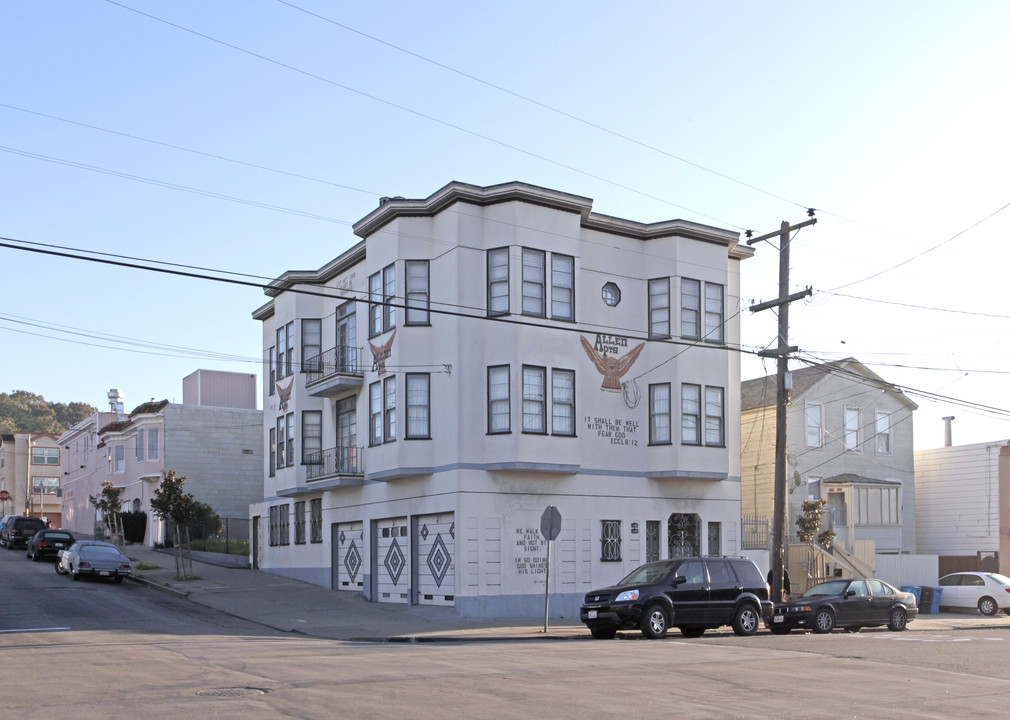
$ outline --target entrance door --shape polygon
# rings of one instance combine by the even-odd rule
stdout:
[[[695,514],[673,513],[668,519],[668,536],[669,558],[673,559],[685,557],[700,556],[700,530],[701,522],[699,516]]]
[[[349,523],[335,523],[331,525],[331,545],[333,549],[331,563],[331,588],[336,590],[361,592],[363,585],[363,525],[360,521]]]
[[[414,539],[417,548],[416,561],[417,586],[418,590],[417,603],[421,604],[453,606],[455,591],[455,561],[456,548],[455,537],[456,531],[453,512],[437,514],[416,516],[415,521],[416,533]]]
[[[409,603],[410,573],[408,567],[408,559],[410,555],[407,521],[406,516],[375,521],[373,525],[375,534],[373,544],[376,550],[373,561],[373,575],[375,579],[375,599],[380,602],[397,603]]]

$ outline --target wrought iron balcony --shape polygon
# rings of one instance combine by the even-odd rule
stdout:
[[[337,346],[311,358],[304,360],[302,364],[302,372],[306,374],[306,389],[310,395],[328,397],[344,392],[349,389],[361,387],[363,383],[362,348],[346,346]]]
[[[349,480],[360,482],[363,478],[364,473],[362,460],[363,456],[363,447],[338,447],[307,454],[305,462],[306,468],[306,482],[311,482],[339,476],[347,476]]]

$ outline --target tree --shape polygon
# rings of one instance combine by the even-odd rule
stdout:
[[[153,513],[172,527],[177,574],[186,579],[192,574],[191,557],[188,571],[182,553],[182,535],[184,530],[188,549],[189,534],[188,526],[197,514],[197,504],[192,495],[183,491],[187,476],[177,477],[175,470],[162,471],[162,481],[153,494],[150,505]]]
[[[122,536],[122,529],[118,519],[121,508],[121,498],[122,488],[117,488],[112,481],[105,480],[101,482],[102,492],[97,496],[89,496],[89,501],[101,515],[103,522],[111,537],[116,538]]]
[[[46,401],[43,396],[23,390],[14,390],[10,393],[0,393],[0,432],[7,433],[21,432],[40,433],[46,432],[61,433],[95,413],[97,409],[85,403],[75,402],[68,404]]]
[[[823,499],[802,501],[802,514],[796,520],[798,538],[808,546],[808,569],[814,567],[815,557],[814,545],[819,545],[826,549],[831,549],[836,533],[831,529],[821,530],[827,500]]]

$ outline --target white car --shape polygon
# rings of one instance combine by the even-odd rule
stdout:
[[[995,615],[1001,610],[1010,615],[1010,578],[997,573],[981,572],[959,572],[946,575],[939,580],[939,586],[942,590],[939,604],[941,608],[962,608],[977,609],[983,615]]]
[[[108,578],[117,583],[122,582],[123,578],[129,576],[132,570],[132,562],[114,544],[100,541],[77,541],[70,548],[59,551],[55,569],[58,574],[65,575],[69,574],[75,582],[83,575]]]

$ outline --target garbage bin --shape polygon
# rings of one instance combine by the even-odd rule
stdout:
[[[915,597],[916,605],[921,607],[921,590],[922,590],[921,586],[913,585],[900,586],[900,591],[912,593]]]
[[[929,613],[936,612],[931,609],[933,601],[934,592],[934,588],[929,586],[921,586],[920,591],[919,609],[921,613]]]
[[[942,587],[932,587],[932,598],[929,611],[930,614],[935,614],[939,613],[943,589]]]

